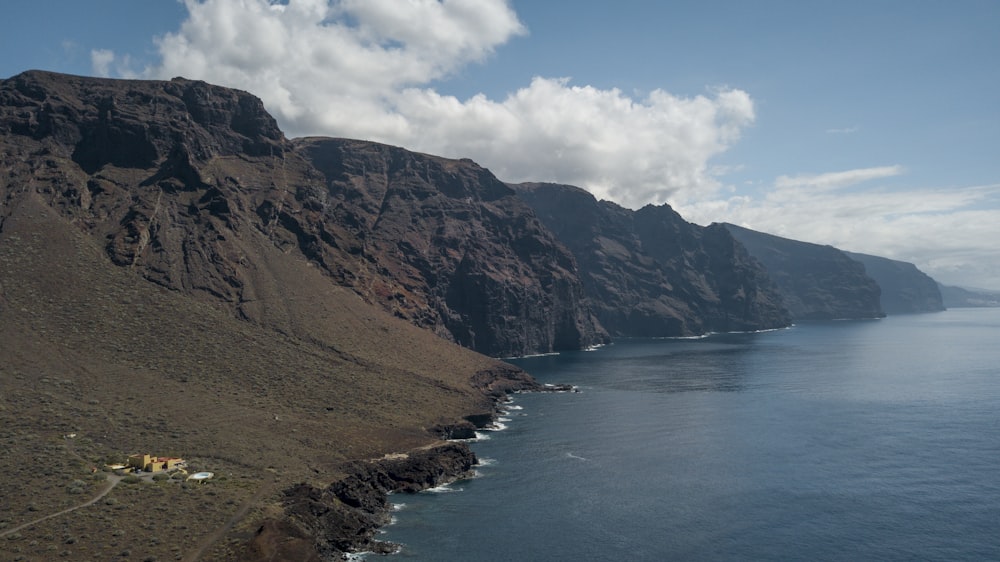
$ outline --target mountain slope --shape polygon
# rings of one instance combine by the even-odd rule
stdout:
[[[427,470],[427,478],[404,485],[417,489],[453,475],[475,457],[465,448],[439,440],[456,429],[469,430],[465,416],[490,417],[498,393],[536,385],[520,370],[454,344],[414,325],[417,313],[394,314],[394,305],[367,291],[380,279],[396,283],[388,272],[403,259],[387,250],[375,260],[348,262],[350,237],[337,232],[313,197],[328,192],[327,175],[284,138],[258,100],[246,93],[180,79],[167,82],[119,81],[30,72],[0,82],[0,397],[0,435],[5,447],[0,498],[0,532],[31,522],[25,529],[4,535],[0,558],[50,558],[55,547],[78,559],[110,559],[128,550],[163,559],[201,551],[206,559],[252,559],[241,545],[256,536],[294,545],[303,559],[366,543],[387,512],[381,501],[390,484],[365,488],[367,510],[322,493],[333,481],[386,466],[382,461],[357,465],[344,463],[398,452],[423,451],[392,460],[396,471]],[[90,470],[137,452],[186,457],[194,470],[211,470],[221,477],[198,487],[173,483],[119,485],[93,507],[31,524],[97,493],[105,474]],[[341,535],[316,535],[320,511]],[[319,498],[303,511],[293,496],[304,491]],[[553,346],[547,329],[539,329],[534,343]],[[435,450],[460,461],[437,466]],[[157,517],[137,516],[155,504]],[[511,240],[522,234],[515,223]]]
[[[647,206],[637,211],[628,210],[606,201],[599,201],[582,189],[566,185],[527,183],[514,186],[522,198],[529,203],[544,223],[573,253],[578,263],[582,280],[595,312],[602,325],[614,336],[689,336],[715,331],[741,331],[785,327],[790,320],[766,274],[724,228],[715,225],[703,228],[685,221],[668,206]]]

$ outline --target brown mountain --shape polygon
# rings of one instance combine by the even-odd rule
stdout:
[[[876,281],[866,274],[864,265],[852,259],[839,249],[780,237],[725,223],[725,228],[746,247],[750,254],[762,263],[781,292],[785,305],[796,320],[817,320],[885,317],[880,302],[881,289]]]
[[[541,219],[573,253],[577,260],[582,280],[595,312],[604,327],[614,336],[688,336],[713,332],[757,330],[788,326],[790,318],[780,303],[780,297],[762,269],[722,226],[701,227],[685,221],[667,205],[644,207],[635,212],[606,201],[599,201],[581,188],[557,184],[527,183],[514,186],[522,198],[529,203]]]
[[[272,284],[265,266],[253,257],[260,244],[301,256],[338,285],[349,287],[369,302],[465,346],[490,355],[503,356],[585,347],[603,337],[588,313],[572,259],[508,187],[471,161],[444,159],[368,142],[327,139],[286,140],[258,99],[249,94],[182,79],[165,82],[115,81],[30,72],[13,78],[3,85],[4,125],[34,165],[44,163],[45,177],[32,177],[47,192],[46,203],[103,243],[111,260],[164,287],[227,304],[239,316],[286,330],[293,317],[268,305],[279,286]]]
[[[286,140],[258,99],[246,93],[179,78],[168,82],[107,80],[30,72],[0,82],[0,438],[4,440],[4,480],[0,487],[0,560],[27,558],[111,559],[133,555],[219,559],[310,559],[366,543],[387,516],[384,492],[425,487],[467,470],[474,458],[464,446],[442,445],[438,438],[470,430],[464,418],[489,419],[495,398],[506,390],[535,387],[525,373],[422,330],[499,355],[586,345],[601,337],[584,305],[572,258],[543,228],[513,192],[475,164],[426,156],[376,144],[326,139]],[[137,452],[186,457],[192,469],[211,470],[219,477],[199,487],[179,482],[119,483],[103,500],[67,515],[43,519],[100,493],[107,481],[98,467]]]

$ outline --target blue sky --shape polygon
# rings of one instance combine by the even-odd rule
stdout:
[[[942,282],[1000,289],[1000,131],[1000,72],[994,59],[1000,52],[1000,3],[993,0],[693,1],[558,2],[542,0],[290,0],[274,6],[266,0],[96,0],[9,0],[0,23],[0,76],[10,76],[29,68],[118,77],[166,78],[181,75],[246,89],[260,96],[289,136],[313,134],[367,138],[452,157],[471,157],[508,181],[541,180],[575,184],[631,208],[668,201],[692,222],[730,221],[784,236],[910,261]]]

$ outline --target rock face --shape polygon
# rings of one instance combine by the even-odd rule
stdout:
[[[10,140],[2,161],[13,184],[42,189],[49,205],[104,243],[109,259],[164,287],[224,303],[243,318],[288,329],[291,320],[269,304],[275,291],[264,265],[254,258],[262,244],[305,257],[338,285],[349,287],[371,303],[467,347],[498,357],[579,348],[606,338],[588,311],[573,259],[507,186],[472,161],[444,159],[368,142],[327,139],[287,140],[257,98],[247,93],[180,78],[168,82],[94,79],[31,71],[0,83],[0,133]]]
[[[864,266],[836,248],[793,240],[759,232],[725,223],[725,228],[746,247],[750,254],[763,264],[783,295],[785,305],[796,320],[816,320],[885,317],[880,302],[880,288],[876,281],[866,274]]]
[[[935,281],[917,268],[914,264],[860,253],[844,252],[847,256],[863,264],[867,274],[877,282],[881,289],[880,303],[884,312],[890,315],[941,311],[945,309],[940,289]]]
[[[312,239],[333,238],[324,250],[347,252],[332,269],[339,282],[350,285],[374,302],[388,302],[396,314],[451,337],[460,344],[493,355],[507,356],[580,347],[604,341],[604,334],[590,316],[573,258],[549,233],[513,191],[486,170],[467,160],[449,160],[368,142],[328,139],[304,139],[294,142],[295,149],[324,174],[325,185],[305,197],[317,211],[316,220],[297,220],[297,229]]]
[[[607,201],[599,201],[582,189],[567,185],[527,183],[514,186],[520,195],[576,257],[581,277],[595,313],[603,326],[614,336],[645,336],[660,337],[697,335],[715,331],[742,331],[775,328],[788,325],[791,319],[780,303],[780,297],[761,267],[749,257],[744,248],[721,226],[702,227],[686,222],[668,206],[647,206],[634,212]]]

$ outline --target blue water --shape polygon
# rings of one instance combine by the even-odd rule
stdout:
[[[1000,560],[1000,310],[958,309],[935,314],[890,317],[885,320],[807,324],[775,332],[713,336],[697,340],[627,340],[599,350],[516,361],[541,381],[578,384],[581,393],[517,395],[504,431],[493,432],[472,447],[486,461],[477,478],[454,483],[444,492],[392,496],[402,505],[383,538],[405,544],[395,560],[459,561],[568,560]]]

